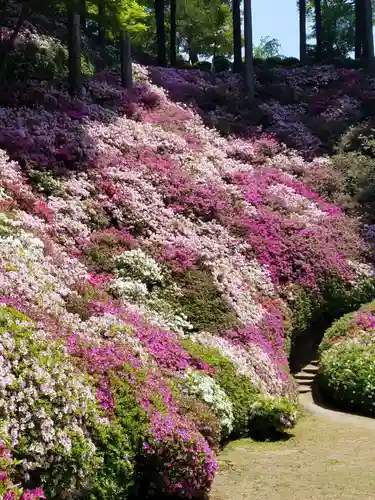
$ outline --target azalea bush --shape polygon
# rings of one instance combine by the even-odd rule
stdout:
[[[362,307],[359,311],[347,314],[335,322],[326,332],[320,348],[321,352],[321,372],[318,379],[321,388],[328,397],[345,408],[352,409],[366,414],[373,415],[375,411],[375,317],[375,303],[373,302]]]

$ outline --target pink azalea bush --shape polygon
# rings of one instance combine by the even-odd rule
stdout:
[[[84,98],[71,100],[65,91],[43,81],[16,88],[12,104],[0,107],[0,437],[10,443],[18,463],[13,472],[15,482],[35,488],[28,495],[41,494],[40,484],[48,498],[124,498],[136,490],[142,498],[150,495],[192,498],[207,494],[217,469],[216,454],[223,439],[257,433],[265,437],[292,427],[297,417],[296,392],[288,373],[287,351],[292,336],[311,320],[312,311],[322,313],[333,304],[339,308],[372,288],[373,270],[363,260],[366,249],[354,223],[300,180],[315,164],[279,144],[276,136],[249,127],[238,137],[225,137],[203,123],[216,124],[224,119],[225,107],[207,110],[207,94],[240,95],[239,78],[229,74],[218,77],[195,71],[135,67],[136,86],[132,94],[122,90],[114,73],[86,80]],[[271,100],[264,110],[284,131],[302,110],[298,107],[281,110]],[[287,73],[278,75],[296,81],[340,78],[329,68],[312,75],[294,69]],[[296,124],[295,136],[310,155],[319,142],[305,134],[302,120]],[[339,116],[356,107],[356,102],[342,100]],[[17,410],[18,396],[27,417]],[[191,107],[175,101],[190,100]],[[38,102],[29,106],[36,93]]]

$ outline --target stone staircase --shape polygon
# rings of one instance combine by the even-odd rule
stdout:
[[[316,360],[311,361],[305,366],[299,372],[294,374],[294,377],[297,383],[298,387],[298,392],[301,394],[311,392],[314,380],[319,368],[319,362]]]

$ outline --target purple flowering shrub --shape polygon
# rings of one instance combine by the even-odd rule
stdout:
[[[257,129],[238,109],[242,89],[238,77],[230,74],[213,75],[203,72],[135,66],[136,86],[131,94],[122,89],[114,71],[86,80],[82,99],[71,100],[65,90],[44,82],[31,82],[28,88],[15,85],[11,96],[1,96],[0,125],[0,295],[0,345],[0,423],[0,436],[11,443],[14,456],[30,468],[16,468],[17,479],[24,489],[37,478],[49,498],[125,498],[136,491],[141,498],[152,496],[192,498],[207,495],[217,468],[215,454],[225,439],[248,435],[266,437],[292,428],[297,417],[296,392],[289,375],[287,356],[291,335],[308,327],[315,314],[342,308],[348,293],[353,300],[365,284],[372,284],[373,272],[364,259],[367,249],[354,222],[321,195],[331,191],[328,159],[309,160],[279,143],[276,135]],[[270,116],[271,128],[285,133],[294,119],[293,137],[306,155],[315,153],[319,140],[306,130],[302,107],[268,101],[261,114]],[[287,84],[306,88],[320,80],[328,83],[342,78],[332,69],[278,68],[276,76]],[[204,124],[213,123],[235,120],[241,134],[225,137]],[[26,424],[12,403],[18,393],[26,395],[29,412]],[[337,117],[331,108],[332,119],[343,120],[356,107],[353,101],[342,100]],[[15,327],[8,317],[11,307],[13,315],[24,313],[29,320]],[[324,111],[318,100],[311,104],[317,117]],[[358,87],[348,85],[351,99],[358,99]],[[329,96],[332,107],[343,94]],[[16,360],[22,356],[27,362],[20,367]],[[175,103],[183,99],[192,105]]]

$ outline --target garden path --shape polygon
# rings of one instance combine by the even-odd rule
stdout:
[[[375,420],[364,417],[333,411],[317,403],[310,392],[300,395],[300,401],[306,412],[287,441],[261,443],[246,439],[231,443],[219,456],[220,468],[212,490],[211,500],[371,500],[375,500]]]

